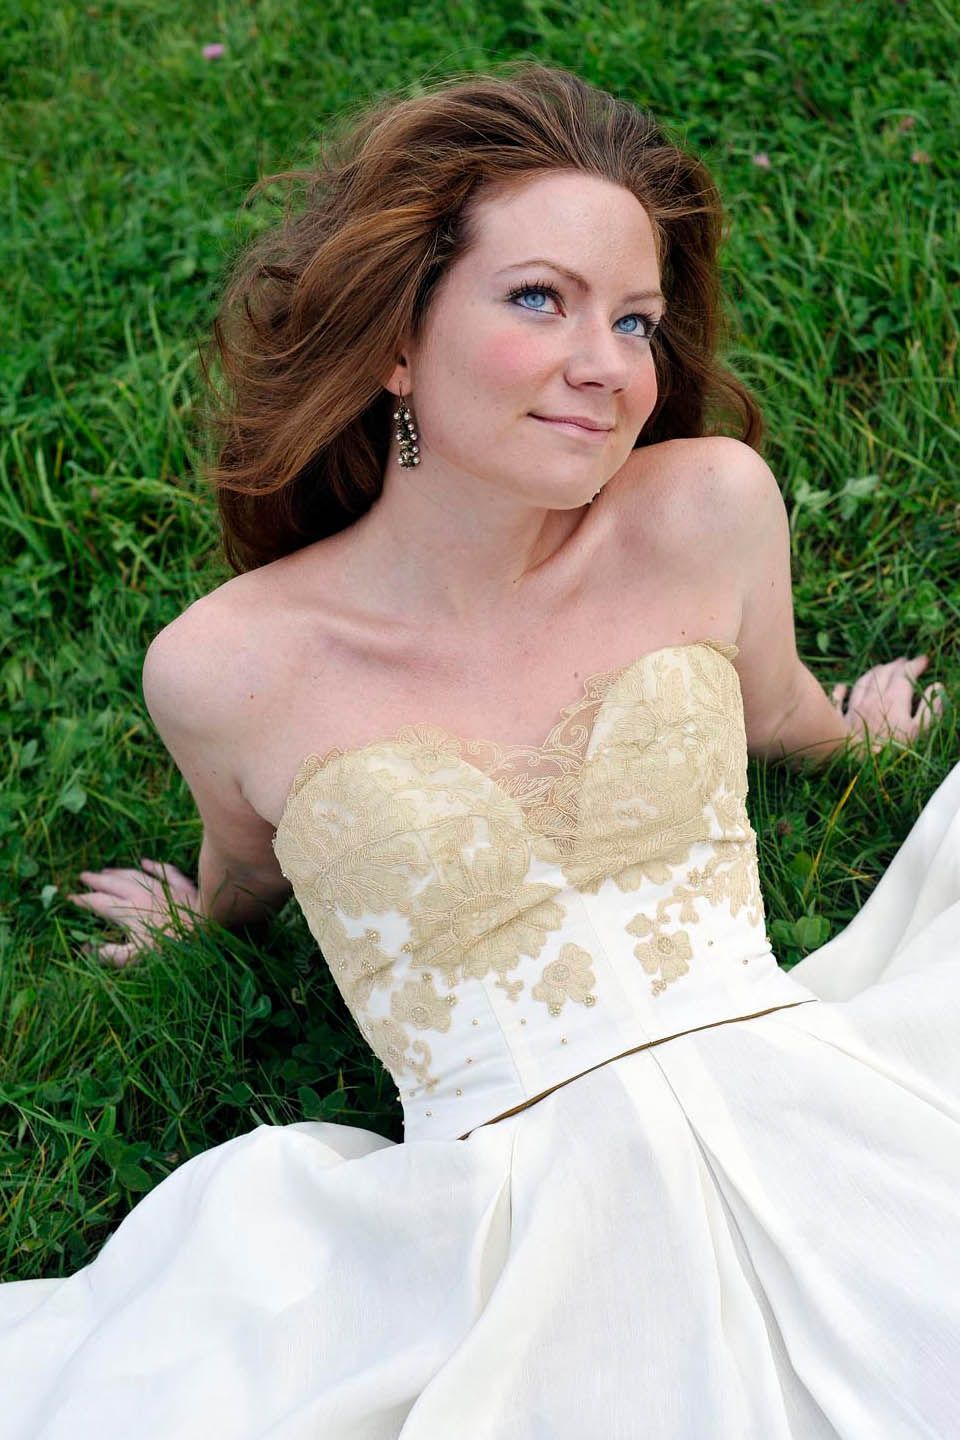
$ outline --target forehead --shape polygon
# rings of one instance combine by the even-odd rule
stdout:
[[[528,256],[546,256],[579,268],[587,264],[605,270],[618,266],[657,271],[657,253],[653,228],[644,207],[629,190],[603,178],[571,170],[532,177],[477,198],[471,219],[474,261],[483,265],[505,265]]]

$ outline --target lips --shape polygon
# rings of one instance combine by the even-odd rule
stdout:
[[[608,433],[613,427],[601,423],[588,417],[565,415],[539,415],[532,411],[533,418],[552,423],[556,423],[576,426],[584,430]]]
[[[539,423],[549,426],[557,437],[561,436],[578,441],[580,446],[605,446],[612,428],[600,427],[593,421],[587,421],[583,418],[575,419],[568,417],[546,417],[530,414]]]

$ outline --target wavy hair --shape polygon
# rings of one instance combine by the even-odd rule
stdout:
[[[253,239],[234,262],[201,364],[209,391],[205,419],[214,444],[207,476],[216,489],[224,551],[234,572],[253,569],[343,529],[368,510],[381,493],[396,398],[383,388],[405,336],[418,339],[439,278],[470,247],[473,206],[486,189],[552,171],[578,170],[623,185],[645,207],[655,235],[667,310],[652,342],[659,395],[636,446],[704,434],[724,423],[749,445],[758,443],[763,422],[748,389],[716,359],[723,328],[717,257],[723,213],[718,191],[703,163],[671,143],[654,117],[565,71],[521,60],[491,73],[447,78],[413,98],[386,97],[349,116],[324,141],[316,167],[265,176],[248,193],[246,205],[266,186],[287,186],[283,219]]]

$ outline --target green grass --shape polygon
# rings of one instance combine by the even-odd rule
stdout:
[[[751,764],[751,804],[773,945],[785,966],[843,926],[863,902],[957,753],[959,450],[957,323],[948,298],[958,278],[958,23],[946,2],[841,4],[650,0],[642,5],[431,1],[403,16],[391,5],[264,0],[240,6],[121,0],[90,6],[12,0],[0,60],[2,150],[0,468],[3,782],[0,793],[0,1274],[55,1275],[85,1263],[137,1198],[190,1154],[265,1122],[327,1117],[403,1137],[393,1089],[355,1030],[298,914],[288,906],[261,946],[219,932],[169,942],[142,967],[106,971],[80,949],[101,927],[63,900],[81,870],[157,855],[194,874],[200,831],[189,796],[150,725],[139,690],[140,665],[148,640],[191,600],[221,581],[212,501],[197,477],[195,342],[205,336],[229,255],[260,218],[237,211],[257,175],[306,160],[326,117],[382,90],[523,53],[566,66],[655,110],[713,169],[728,204],[725,274],[736,324],[730,358],[757,390],[769,422],[766,456],[781,480],[791,517],[800,654],[827,685],[899,654],[927,651],[954,701],[940,725],[914,746],[806,775]],[[224,60],[203,62],[202,44],[223,40]]]

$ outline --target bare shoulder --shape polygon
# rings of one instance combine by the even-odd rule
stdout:
[[[223,643],[231,629],[231,604],[224,592],[229,591],[233,581],[229,582],[195,601],[156,635],[149,645],[144,659],[142,675],[144,698],[155,721],[168,715],[180,717],[181,721],[189,720],[195,703],[207,692],[212,696],[217,693],[218,682],[230,668],[223,663]]]
[[[789,516],[776,477],[761,456],[747,445],[728,436],[670,441],[636,452],[625,491],[624,511],[631,545],[657,569],[666,588],[704,615],[727,615],[738,652],[734,662],[739,676],[749,752],[766,756],[795,692],[801,667],[797,656],[792,596]]]
[[[776,476],[759,454],[737,440],[714,436],[696,441],[675,441],[652,447],[651,493],[660,507],[655,519],[678,566],[707,557],[711,588],[724,589],[738,597],[737,657],[734,662],[740,682],[748,747],[752,755],[774,755],[773,743],[803,676],[796,646],[790,566],[790,522]],[[643,470],[639,469],[635,487],[642,492]]]
[[[262,893],[282,897],[289,888],[280,875],[271,846],[272,826],[247,800],[244,785],[250,734],[268,730],[261,697],[271,694],[274,676],[271,666],[283,645],[269,645],[271,629],[282,635],[284,618],[267,602],[270,591],[258,571],[233,578],[193,603],[152,640],[143,664],[143,696],[160,738],[189,786],[204,826],[204,842],[234,878],[256,879]]]
[[[779,485],[769,466],[753,448],[732,437],[710,436],[672,440],[635,451],[627,463],[630,477],[625,490],[625,504],[640,522],[687,546],[705,538],[716,548],[717,542],[750,544],[783,506]]]
[[[257,571],[234,577],[194,602],[154,637],[145,655],[142,678],[145,702],[162,733],[167,726],[183,731],[220,732],[229,718],[236,715],[252,679],[261,682],[271,651],[265,632],[264,581]]]

